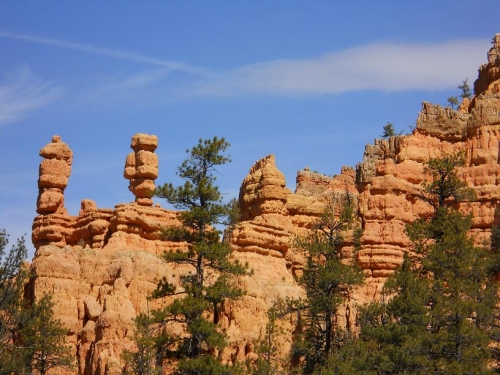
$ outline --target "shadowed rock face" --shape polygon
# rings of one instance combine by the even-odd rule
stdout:
[[[461,207],[474,215],[472,232],[478,243],[488,240],[496,206],[500,198],[500,35],[496,35],[486,63],[479,68],[479,76],[474,84],[475,96],[470,100],[464,100],[457,111],[424,102],[412,134],[377,141],[366,146],[363,161],[354,168],[344,167],[339,175],[331,177],[305,169],[297,172],[295,193],[286,187],[285,177],[279,170],[272,154],[255,163],[242,183],[239,196],[242,220],[230,238],[235,258],[250,265],[254,273],[237,281],[249,291],[242,299],[226,304],[220,327],[228,334],[230,346],[221,354],[226,361],[242,360],[255,356],[252,341],[261,335],[266,323],[266,311],[277,297],[303,297],[303,291],[296,282],[304,263],[304,256],[292,247],[294,236],[306,234],[332,198],[348,192],[357,208],[357,222],[363,227],[362,248],[353,256],[352,236],[348,233],[343,254],[346,260],[353,257],[368,277],[345,308],[372,300],[386,279],[401,262],[403,252],[409,250],[409,242],[404,230],[406,224],[431,213],[430,208],[417,198],[417,189],[424,180],[423,168],[428,159],[460,151],[466,154],[466,166],[459,170],[459,175],[478,194],[475,201]],[[72,152],[57,136],[39,153],[43,158],[40,168],[39,193],[32,237],[36,252],[32,267],[36,275],[30,286],[35,297],[54,291],[56,314],[71,331],[67,341],[74,347],[81,374],[120,374],[121,350],[132,347],[130,339],[136,314],[169,302],[165,300],[147,302],[147,297],[162,276],[173,282],[190,268],[166,264],[158,257],[162,252],[185,248],[183,243],[163,241],[160,228],[180,225],[177,212],[154,206],[151,197],[158,169],[158,159],[154,152],[158,144],[156,136],[137,134],[131,140],[132,151],[126,158],[124,174],[135,202],[119,204],[112,208],[98,208],[92,200],[84,199],[78,216],[69,216],[64,208],[64,190],[71,172]],[[284,337],[282,351],[289,349],[292,337]],[[347,318],[341,316],[339,321],[346,324]]]

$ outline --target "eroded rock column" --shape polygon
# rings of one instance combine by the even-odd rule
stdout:
[[[37,213],[44,215],[56,213],[59,214],[67,214],[64,205],[64,189],[66,188],[71,171],[73,153],[67,144],[61,141],[60,136],[54,135],[51,142],[41,149],[40,154],[44,159],[41,163],[39,169],[39,176],[38,183],[39,193],[37,201]]]
[[[140,205],[145,206],[153,206],[152,196],[155,188],[155,180],[158,175],[158,160],[157,156],[154,152],[158,145],[158,141],[157,136],[139,133],[134,135],[131,142],[131,147],[134,151],[127,155],[124,172],[124,177],[130,180],[129,189],[135,196],[135,202]]]

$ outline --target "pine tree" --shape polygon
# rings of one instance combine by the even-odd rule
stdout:
[[[497,333],[497,286],[495,280],[495,253],[486,248],[474,246],[474,242],[469,233],[472,218],[457,211],[457,203],[473,197],[473,192],[458,178],[456,168],[465,165],[464,155],[460,153],[430,160],[424,171],[431,177],[431,181],[423,184],[418,197],[432,206],[433,214],[428,218],[422,218],[407,226],[407,233],[413,245],[413,255],[406,254],[402,266],[385,284],[382,302],[374,302],[361,310],[360,325],[361,329],[360,338],[342,353],[343,357],[352,359],[352,365],[344,373],[354,370],[361,373],[394,374],[417,373],[462,374],[471,373],[488,373],[494,370],[492,364],[493,342]]]
[[[429,373],[425,353],[422,348],[423,342],[430,333],[426,329],[427,316],[428,286],[426,280],[421,277],[412,264],[410,256],[405,253],[402,265],[386,282],[383,289],[381,300],[360,308],[358,322],[361,329],[359,339],[349,343],[334,363],[339,374],[360,373],[389,374],[400,374]]]
[[[459,105],[458,98],[456,96],[452,96],[447,99],[447,101],[452,109]]]
[[[17,352],[15,349],[14,341],[20,318],[21,306],[27,274],[22,266],[23,262],[27,255],[27,249],[23,238],[18,239],[16,243],[7,254],[6,248],[9,242],[7,233],[3,228],[0,231],[0,334],[0,374],[8,374],[17,369],[22,368],[23,364],[19,362]]]
[[[0,230],[0,374],[25,373],[30,370],[32,374],[44,374],[51,369],[60,368],[73,369],[74,356],[65,345],[66,331],[53,315],[52,309],[53,305],[50,295],[45,295],[40,300],[32,302],[24,297],[24,289],[30,275],[27,269],[22,265],[27,254],[24,238],[20,238],[7,254],[5,249],[8,244],[8,235],[5,230]]]
[[[488,267],[490,274],[498,276],[500,273],[500,207],[498,206],[496,207],[494,216],[495,220],[492,226],[491,233],[491,239],[490,244],[491,252],[490,257],[491,261]],[[493,344],[494,343],[491,347],[492,351],[492,355],[498,367],[500,363],[500,314],[495,317],[495,323],[496,323],[490,333]]]
[[[333,196],[325,211],[310,235],[296,240],[295,246],[305,252],[307,260],[300,283],[306,290],[307,298],[300,314],[302,329],[302,333],[295,342],[293,350],[294,355],[303,358],[303,373],[312,373],[326,365],[342,346],[349,335],[349,327],[343,327],[338,324],[338,315],[341,304],[350,298],[353,287],[362,283],[363,273],[352,264],[345,263],[342,259],[341,250],[344,244],[344,234],[353,222],[353,207],[350,196],[347,192],[345,196],[337,197]]]
[[[382,138],[388,138],[396,135],[394,127],[392,123],[388,122],[387,123],[384,127],[383,125],[383,131]]]
[[[215,183],[216,167],[227,163],[231,160],[223,154],[230,144],[223,139],[214,138],[199,141],[198,145],[187,151],[189,156],[178,169],[178,175],[185,180],[184,185],[175,188],[170,182],[157,188],[155,195],[160,198],[164,198],[176,208],[184,210],[179,216],[183,227],[167,229],[164,233],[167,239],[185,241],[188,247],[187,251],[167,252],[164,256],[165,261],[192,266],[193,272],[180,276],[180,291],[163,279],[154,294],[156,298],[165,296],[184,295],[160,311],[153,311],[156,321],[164,324],[180,323],[185,326],[185,334],[165,339],[166,351],[168,357],[178,360],[177,374],[222,374],[231,373],[232,369],[220,363],[217,354],[221,352],[226,345],[225,336],[217,327],[226,300],[236,299],[245,292],[235,284],[234,277],[247,274],[247,267],[231,259],[231,249],[227,241],[220,241],[221,232],[215,228],[220,224],[228,224],[227,217],[234,209],[233,204],[223,204],[221,193]]]
[[[268,321],[265,328],[264,334],[256,344],[256,353],[258,354],[258,358],[253,362],[247,363],[247,372],[253,375],[274,375],[285,374],[284,363],[283,359],[279,357],[280,343],[280,338],[286,333],[281,324],[281,319],[290,312],[287,311],[287,303],[279,298],[269,309],[267,313]]]
[[[137,375],[155,375],[162,374],[162,344],[161,339],[162,335],[156,334],[155,330],[158,326],[150,314],[140,313],[135,320],[135,330],[132,339],[136,346],[135,350],[126,350],[122,353],[122,357],[126,364],[123,374],[126,375],[130,374]]]
[[[465,98],[470,99],[471,95],[472,97],[472,92],[468,83],[468,77],[466,80],[462,81],[462,84],[457,86],[461,91],[462,89],[462,93],[460,96],[461,98]]]
[[[423,248],[425,256],[422,260],[422,270],[430,276],[430,295],[428,328],[432,334],[430,340],[424,346],[437,371],[453,373],[487,372],[491,356],[490,343],[490,334],[494,326],[497,300],[497,286],[492,275],[489,271],[491,253],[483,247],[476,247],[468,234],[471,223],[471,217],[465,217],[457,211],[439,212],[431,225],[440,229],[432,231],[440,236],[434,238],[434,242]]]
[[[30,306],[23,309],[21,316],[21,321],[20,328],[17,333],[17,341],[21,344],[23,357],[26,365],[30,369],[33,374],[45,375],[51,370],[57,368],[64,368],[70,370],[74,368],[74,355],[65,343],[67,331],[59,320],[54,317],[52,297],[48,293]]]

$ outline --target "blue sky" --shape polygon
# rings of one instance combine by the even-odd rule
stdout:
[[[342,165],[353,166],[362,159],[365,144],[380,136],[383,126],[390,120],[398,131],[407,132],[414,124],[423,100],[445,105],[447,97],[459,94],[456,86],[467,77],[471,84],[476,79],[478,66],[485,62],[492,36],[500,30],[498,0],[340,1],[47,1],[2,0],[0,4],[0,136],[2,143],[0,158],[0,226],[11,232],[11,241],[27,232],[29,238],[36,205],[39,151],[57,133],[74,151],[73,171],[66,192],[66,206],[70,214],[77,215],[82,198],[94,199],[99,207],[112,207],[116,204],[134,200],[123,177],[123,168],[132,135],[139,132],[159,135],[160,182],[178,182],[174,172],[185,156],[185,150],[196,144],[199,138],[224,137],[231,143],[232,164],[220,168],[219,185],[228,198],[237,196],[240,184],[254,162],[268,154],[275,154],[278,168],[285,174],[288,186],[294,190],[296,172],[306,166],[325,174],[338,174]]]

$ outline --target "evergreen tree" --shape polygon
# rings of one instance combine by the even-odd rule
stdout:
[[[422,270],[430,276],[430,292],[428,329],[433,334],[425,345],[426,351],[433,362],[435,370],[451,374],[460,373],[487,372],[491,356],[490,343],[491,332],[494,328],[497,299],[497,285],[489,269],[492,253],[483,247],[475,247],[468,233],[471,223],[471,218],[462,216],[458,211],[440,211],[431,225],[440,229],[432,231],[438,234],[433,242],[423,248],[425,256],[422,260]]]
[[[463,152],[454,154],[446,155],[441,158],[430,159],[424,168],[423,172],[429,176],[431,181],[422,183],[421,188],[418,190],[417,197],[431,206],[434,210],[434,215],[431,219],[431,221],[438,217],[437,213],[442,209],[447,211],[458,203],[470,200],[474,198],[474,191],[468,188],[465,182],[458,178],[456,168],[465,166],[465,156]],[[415,225],[412,224],[408,229]]]
[[[297,239],[295,246],[305,252],[307,260],[300,283],[306,290],[307,298],[300,314],[302,329],[302,333],[295,342],[293,350],[294,355],[304,359],[303,373],[312,373],[326,365],[342,346],[349,335],[349,326],[342,327],[338,323],[339,306],[350,298],[353,287],[362,283],[363,273],[352,264],[343,262],[340,252],[344,244],[344,233],[351,226],[353,219],[353,207],[350,196],[347,192],[343,197],[333,197],[311,234],[305,237]]]
[[[462,84],[457,86],[461,91],[462,89],[462,93],[460,96],[461,98],[465,98],[470,99],[471,95],[472,97],[472,92],[468,83],[468,77],[466,80],[462,81]]]
[[[23,364],[19,362],[17,354],[14,344],[15,334],[17,330],[20,319],[21,306],[27,274],[22,266],[23,262],[27,255],[27,249],[23,238],[18,239],[16,244],[12,246],[9,252],[6,251],[9,241],[7,232],[2,228],[0,231],[0,334],[0,374],[9,374],[14,370],[22,368]]]
[[[161,335],[156,334],[155,330],[158,326],[149,314],[140,313],[135,320],[135,330],[132,339],[136,346],[135,350],[126,350],[121,354],[126,364],[123,374],[144,375],[155,375],[162,374],[162,349]]]
[[[175,188],[170,182],[157,188],[155,195],[166,200],[177,208],[183,210],[179,217],[183,224],[181,228],[167,229],[164,233],[167,239],[185,241],[188,247],[187,251],[167,252],[164,256],[165,261],[190,265],[194,271],[180,276],[181,292],[165,280],[161,281],[153,296],[158,297],[184,295],[160,311],[153,311],[156,321],[164,324],[173,323],[182,323],[185,327],[185,334],[168,338],[163,341],[168,348],[165,352],[168,357],[178,360],[177,374],[222,374],[231,373],[232,369],[220,363],[217,356],[226,345],[225,336],[217,327],[226,300],[239,298],[245,292],[234,283],[234,276],[247,274],[247,267],[231,259],[231,249],[227,241],[220,241],[221,232],[215,228],[220,224],[228,224],[227,218],[234,209],[234,204],[223,204],[221,194],[215,183],[216,167],[231,161],[224,153],[230,144],[223,139],[214,138],[199,141],[198,145],[187,151],[189,156],[178,169],[178,175],[185,180],[184,185]]]
[[[274,375],[285,374],[284,363],[279,356],[280,345],[279,340],[285,333],[280,321],[288,313],[285,302],[279,299],[269,308],[267,314],[268,320],[263,337],[256,343],[256,350],[258,357],[256,361],[254,362],[247,363],[247,372],[253,375]]]
[[[367,374],[404,374],[429,373],[429,368],[426,359],[426,354],[422,348],[423,342],[430,333],[426,330],[427,316],[428,286],[426,280],[421,277],[412,264],[410,256],[405,253],[402,265],[386,282],[382,291],[381,301],[372,303],[364,307],[360,308],[358,321],[361,331],[358,339],[350,342],[343,349],[339,356],[331,363],[331,368],[340,374],[362,373]]]
[[[25,373],[44,374],[51,369],[60,368],[72,369],[74,357],[64,343],[67,332],[58,320],[54,318],[52,310],[53,305],[50,295],[43,296],[40,300],[32,302],[24,298],[24,289],[30,275],[23,264],[27,254],[24,238],[20,238],[7,254],[5,250],[8,244],[8,235],[5,230],[0,230],[0,374]]]
[[[500,273],[500,207],[496,207],[494,216],[495,220],[492,226],[491,233],[491,253],[490,255],[491,261],[488,267],[489,269],[489,273],[498,277]],[[496,316],[495,322],[496,323],[491,331],[491,339],[495,344],[491,346],[493,359],[496,361],[497,367],[500,363],[500,346],[498,345],[500,342],[500,314]]]
[[[22,345],[22,355],[27,368],[31,369],[31,373],[43,375],[47,374],[51,370],[57,368],[64,368],[70,370],[74,368],[74,355],[69,348],[65,344],[65,340],[67,331],[59,320],[55,318],[52,310],[53,304],[51,296],[47,294],[30,306],[23,309],[21,313],[21,326],[17,334],[17,341]]]
[[[383,131],[382,138],[388,138],[396,135],[394,127],[392,123],[388,122],[387,123],[384,127],[383,125]]]
[[[402,266],[385,284],[382,302],[374,302],[360,311],[360,338],[342,353],[343,358],[352,358],[352,364],[344,373],[348,373],[352,370],[362,373],[393,374],[418,373],[457,374],[488,373],[494,370],[491,361],[493,349],[491,345],[497,333],[497,286],[495,280],[495,253],[485,248],[474,246],[474,242],[468,233],[471,225],[471,217],[462,215],[457,209],[457,203],[471,198],[474,194],[457,176],[456,168],[465,165],[464,155],[460,153],[430,160],[424,171],[432,177],[430,182],[423,184],[418,196],[432,206],[434,214],[429,218],[422,218],[407,226],[407,232],[413,245],[413,256],[405,255]]]
[[[452,96],[447,99],[447,101],[452,109],[453,109],[459,105],[458,98],[456,96]]]

